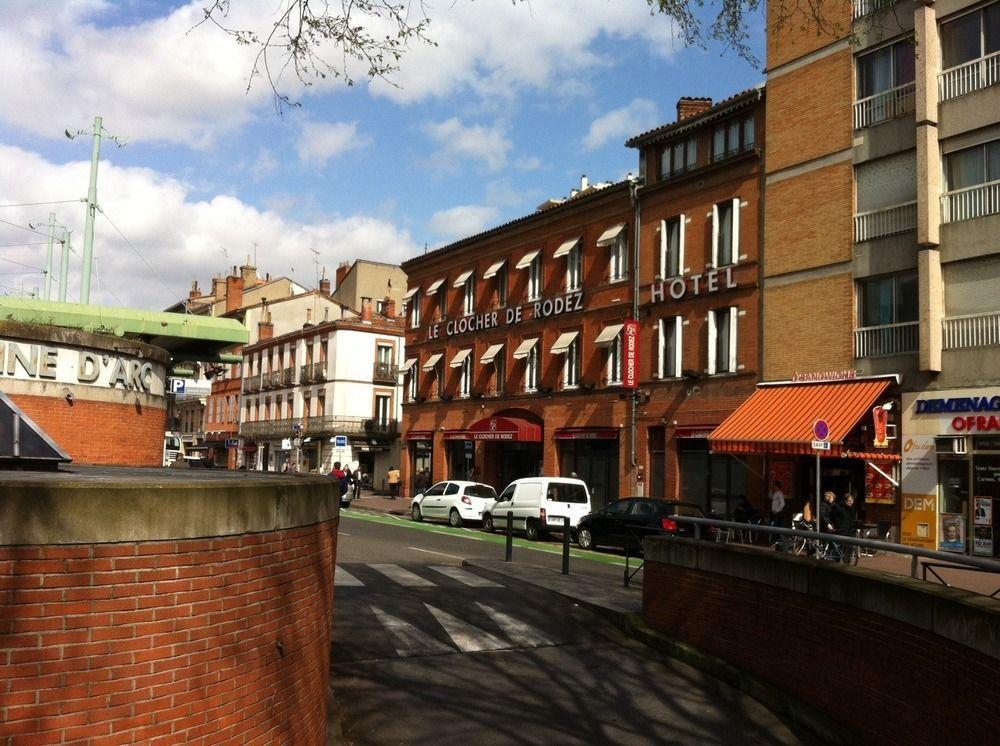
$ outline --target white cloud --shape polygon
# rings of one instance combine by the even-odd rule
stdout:
[[[259,181],[275,172],[279,166],[279,162],[272,152],[267,147],[261,147],[258,152],[257,157],[249,169],[250,174],[255,181]]]
[[[124,241],[101,214],[96,220],[94,249],[100,287],[92,286],[91,298],[97,302],[160,310],[186,296],[192,279],[198,279],[203,289],[212,275],[243,261],[256,242],[259,271],[276,275],[288,274],[294,266],[298,281],[310,287],[314,281],[312,246],[321,252],[320,262],[331,270],[341,262],[369,256],[382,261],[399,262],[416,254],[416,245],[408,232],[387,221],[363,215],[329,217],[313,223],[296,222],[225,195],[196,201],[188,184],[149,169],[117,167],[110,158],[101,164],[100,199],[103,210],[128,239]],[[33,153],[0,144],[0,203],[18,203],[75,198],[77,190],[66,186],[87,184],[90,161],[54,164]],[[19,224],[45,223],[50,208],[56,211],[57,220],[72,228],[76,251],[82,253],[84,206],[78,203],[4,209],[3,220]],[[45,265],[45,245],[5,248],[2,257],[38,268]],[[28,289],[41,284],[39,272],[4,262],[0,272],[24,271],[22,276],[0,276],[0,284],[8,289],[23,283]],[[43,241],[42,237],[0,222],[0,244]],[[73,256],[70,265],[69,299],[77,300],[81,258]]]
[[[480,233],[488,227],[499,216],[499,211],[496,207],[471,205],[462,205],[434,213],[429,222],[430,230],[445,241],[450,241]]]
[[[361,148],[370,144],[370,139],[358,134],[356,122],[348,123],[344,122],[330,123],[308,122],[303,125],[295,148],[302,163],[322,168],[330,158],[348,151]]]
[[[424,131],[439,148],[432,158],[438,167],[448,170],[455,159],[469,159],[482,161],[489,171],[497,171],[505,166],[512,143],[500,125],[489,127],[478,125],[465,126],[457,117],[440,122],[424,124]]]
[[[635,98],[626,106],[610,111],[593,121],[583,141],[583,146],[588,150],[594,150],[613,140],[618,140],[619,145],[630,136],[652,128],[659,121],[659,117],[656,104],[649,99]]]

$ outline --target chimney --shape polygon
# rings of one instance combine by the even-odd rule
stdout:
[[[699,114],[711,108],[713,103],[711,98],[707,97],[681,97],[677,103],[677,121],[679,122]]]
[[[255,266],[247,264],[240,267],[240,272],[243,282],[244,289],[249,289],[257,285],[259,282]]]
[[[371,321],[373,312],[371,298],[362,297],[361,321]]]
[[[589,181],[586,174],[581,175],[580,191],[582,192],[587,190],[589,186]]]
[[[351,269],[351,265],[345,261],[339,265],[336,271],[335,279],[337,288],[341,287],[342,283]]]
[[[243,298],[244,282],[242,277],[232,276],[228,276],[225,281],[226,314],[241,308],[243,303]]]
[[[198,286],[197,279],[192,284],[191,290],[189,292],[189,299],[194,299],[202,297],[202,294]]]
[[[387,297],[384,304],[385,312],[385,316],[389,318],[396,318],[396,301]]]
[[[325,277],[319,281],[319,291],[326,295],[330,295],[331,289],[331,284],[329,279]]]
[[[212,279],[212,294],[214,298],[221,299],[225,297],[225,279],[221,277],[217,276]]]
[[[258,323],[258,341],[273,338],[273,333],[274,327],[271,318],[271,314],[267,307],[267,302],[265,298],[262,301],[262,308],[261,319]]]

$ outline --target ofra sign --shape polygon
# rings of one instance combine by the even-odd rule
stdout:
[[[688,294],[698,296],[703,293],[714,293],[720,290],[733,289],[737,287],[737,283],[733,275],[733,266],[728,266],[721,269],[714,269],[706,272],[657,281],[652,284],[650,290],[650,302],[654,304],[664,302],[668,296],[672,300],[677,301],[682,300]]]
[[[502,326],[515,325],[527,320],[535,320],[583,310],[583,291],[569,293],[550,299],[543,299],[519,306],[467,316],[441,323],[431,324],[428,329],[428,339],[436,339],[442,336],[451,336],[477,332]],[[525,308],[532,313],[525,319]]]

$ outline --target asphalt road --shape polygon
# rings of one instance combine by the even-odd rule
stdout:
[[[480,536],[477,530],[432,529],[388,518],[354,517],[346,510],[341,517],[332,652],[332,701],[347,744],[529,744],[798,743],[793,734],[760,704],[702,673],[627,639],[608,620],[567,598],[500,574],[460,567],[463,558],[503,558],[504,544]],[[573,571],[607,575],[609,582],[620,582],[620,566],[575,557]],[[558,566],[561,556],[517,547],[514,559]],[[558,541],[541,545],[559,551]]]

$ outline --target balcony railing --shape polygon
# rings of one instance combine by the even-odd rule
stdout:
[[[938,75],[939,89],[939,101],[943,102],[1000,83],[1000,51],[944,71]]]
[[[893,5],[895,0],[854,0],[853,5],[853,20],[857,20],[861,18]]]
[[[917,202],[913,201],[876,210],[860,213],[854,216],[855,243],[859,243],[877,238],[889,236],[909,231],[916,229],[917,213]]]
[[[293,366],[282,371],[282,382],[284,386],[293,386],[295,383],[295,370]]]
[[[244,379],[243,391],[246,393],[252,394],[257,393],[261,390],[261,377],[255,374],[254,376]]]
[[[942,195],[942,222],[947,223],[958,222],[1000,213],[1000,179],[987,183],[949,192]]]
[[[300,367],[300,377],[299,382],[303,384],[311,383],[313,379],[312,376],[312,372],[313,368],[312,364],[305,364]]]
[[[394,364],[386,362],[376,361],[373,368],[373,382],[390,383],[395,385],[398,381],[398,366]]]
[[[326,362],[324,361],[312,363],[312,380],[318,382],[327,380],[326,371]]]
[[[908,322],[878,326],[859,328],[855,330],[855,358],[864,358],[886,356],[910,353],[918,351],[919,341],[919,322]]]
[[[240,435],[252,437],[292,437],[295,423],[300,423],[302,427],[302,434],[315,436],[339,434],[371,436],[396,436],[399,431],[399,422],[394,419],[385,420],[374,418],[353,417],[324,415],[305,419],[294,419],[267,420],[240,423]]]
[[[946,318],[943,323],[943,349],[959,349],[1000,345],[1000,311],[988,313],[958,316]]]
[[[854,106],[854,129],[860,129],[884,122],[915,111],[915,83],[911,82],[869,97],[857,101]]]

